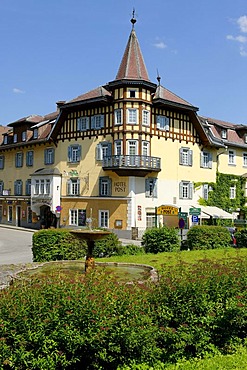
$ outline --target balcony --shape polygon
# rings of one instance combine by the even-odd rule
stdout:
[[[143,177],[152,172],[159,172],[161,169],[161,159],[157,157],[146,156],[134,155],[120,155],[122,156],[115,155],[117,156],[105,157],[103,159],[103,166],[102,166],[104,170],[111,170],[115,172],[119,176],[132,176]]]

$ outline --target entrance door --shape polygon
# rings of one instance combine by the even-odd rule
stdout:
[[[21,225],[21,206],[16,206],[16,226],[20,227]]]

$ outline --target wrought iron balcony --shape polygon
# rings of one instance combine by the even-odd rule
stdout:
[[[103,166],[102,166],[104,170],[112,170],[120,176],[138,176],[142,177],[146,175],[151,172],[159,172],[161,169],[161,159],[157,157],[146,156],[134,155],[114,155],[116,156],[104,157],[103,160]]]

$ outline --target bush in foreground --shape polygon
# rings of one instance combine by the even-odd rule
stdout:
[[[41,262],[61,260],[70,260],[83,259],[87,252],[87,247],[86,243],[80,240],[68,230],[64,229],[49,229],[47,230],[41,230],[33,234],[33,242],[32,246],[33,260],[35,262]]]
[[[194,226],[190,228],[187,234],[187,245],[190,250],[215,249],[218,248],[225,248],[231,246],[231,236],[227,228],[220,226]]]
[[[130,364],[144,364],[151,368],[157,364],[167,364],[217,355],[233,354],[236,348],[246,345],[247,331],[247,263],[246,259],[236,258],[214,262],[205,260],[189,265],[181,263],[175,266],[164,266],[160,274],[158,283],[120,284],[111,279],[108,275],[95,271],[87,275],[82,274],[76,278],[62,275],[59,271],[52,276],[47,276],[42,280],[33,280],[29,282],[16,282],[7,289],[0,291],[0,362],[4,369],[36,369],[49,370],[82,368],[86,370],[101,369],[114,370],[121,366],[133,366]],[[147,367],[139,367],[135,369],[146,369]]]
[[[149,229],[148,228],[145,232],[142,239],[142,242],[146,253],[152,253],[167,252],[174,251],[179,249],[179,240],[177,230],[174,228],[169,228],[165,226],[162,227]]]

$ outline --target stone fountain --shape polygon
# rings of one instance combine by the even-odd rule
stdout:
[[[104,230],[92,229],[92,218],[90,217],[87,221],[89,229],[79,229],[71,230],[71,233],[75,234],[80,240],[86,241],[87,245],[87,254],[85,264],[85,272],[94,267],[94,261],[93,252],[95,241],[100,240],[112,233],[110,231]]]

